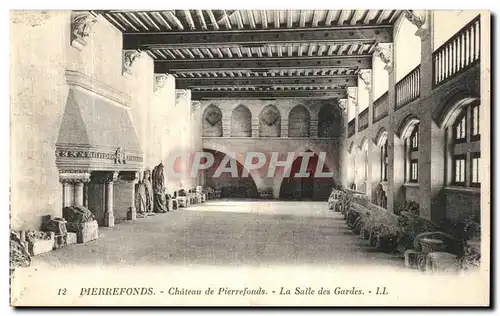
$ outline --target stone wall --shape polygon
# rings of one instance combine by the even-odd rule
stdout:
[[[122,35],[118,30],[103,18],[97,17],[91,26],[92,30],[86,40],[87,44],[79,47],[72,45],[72,13],[68,11],[49,11],[45,13],[24,11],[11,12],[11,43],[10,47],[11,63],[11,157],[12,229],[39,229],[41,217],[45,215],[62,216],[62,187],[59,181],[59,172],[55,162],[55,146],[57,141],[69,90],[66,80],[67,71],[77,74],[103,84],[113,93],[130,97],[124,101],[123,107],[127,108],[144,152],[145,162],[160,161],[152,156],[158,153],[154,148],[158,138],[152,136],[150,128],[152,119],[156,118],[150,109],[153,92],[153,62],[148,56],[144,55],[134,61],[129,73],[124,73],[123,66]]]
[[[375,122],[373,120],[373,102],[381,92],[373,87],[369,113],[369,126],[364,131],[357,130],[355,135],[347,139],[347,148],[353,148],[347,157],[356,171],[350,172],[345,185],[357,174],[362,173],[364,167],[360,147],[366,139],[370,140],[368,149],[371,187],[367,193],[373,195],[375,186],[380,182],[380,156],[381,150],[379,139],[384,131],[388,136],[389,168],[387,185],[388,207],[390,211],[405,200],[415,200],[420,206],[420,213],[423,217],[434,220],[439,220],[445,218],[455,218],[460,214],[479,214],[479,188],[467,188],[453,187],[451,180],[451,164],[446,140],[447,126],[442,124],[442,118],[451,113],[454,105],[479,97],[489,99],[485,94],[481,95],[481,73],[480,63],[475,64],[436,88],[432,87],[432,65],[433,37],[419,29],[420,36],[414,35],[412,39],[408,38],[415,27],[406,24],[408,36],[397,41],[398,46],[417,41],[421,44],[420,69],[420,95],[417,99],[402,106],[396,107],[395,90],[397,79],[414,66],[406,64],[405,48],[398,53],[393,51],[391,55],[396,58],[385,71],[388,76],[387,82],[389,86],[388,97],[389,103],[388,116]],[[401,134],[405,127],[411,126],[412,119],[419,123],[418,168],[418,183],[405,183],[404,155],[403,144],[406,136]],[[454,32],[445,31],[448,37],[452,36],[459,28],[456,21],[451,21]],[[463,25],[480,12],[470,13],[459,24]],[[374,76],[373,81],[381,80],[381,76]],[[361,178],[357,177],[358,186],[361,185]],[[480,110],[489,113],[484,106]],[[442,22],[439,27],[447,27]],[[442,35],[444,31],[436,30]],[[481,134],[481,144],[483,139]]]
[[[11,141],[11,224],[11,229],[38,229],[43,215],[62,215],[62,190],[55,161],[55,146],[68,92],[65,77],[65,72],[70,40],[70,12],[58,11],[51,11],[42,14],[38,12],[12,11],[10,23],[11,36],[10,57]]]

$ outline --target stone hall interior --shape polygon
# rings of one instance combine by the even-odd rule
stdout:
[[[489,12],[473,11],[363,10],[93,10],[85,11],[12,11],[10,17],[10,92],[11,112],[10,159],[11,265],[13,251],[20,266],[44,263],[116,264],[122,259],[133,265],[147,262],[224,264],[274,262],[278,263],[335,262],[342,264],[383,264],[428,270],[462,266],[465,257],[473,265],[479,258],[482,191],[489,182],[489,136],[489,82],[484,79],[489,61]],[[168,163],[180,153],[197,153],[214,158],[214,164],[195,173],[171,174]],[[249,152],[268,158],[260,168],[247,168],[255,162]],[[236,177],[217,168],[233,160]],[[276,172],[270,172],[272,158],[277,162]],[[300,170],[307,171],[308,177],[295,177]],[[291,172],[278,165],[288,161]]]

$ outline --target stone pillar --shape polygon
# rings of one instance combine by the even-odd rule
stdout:
[[[369,169],[368,171],[369,173],[370,191],[372,195],[372,201],[374,200],[373,193],[379,183],[382,182],[381,175],[382,162],[381,158],[382,150],[382,146],[378,146],[376,136],[375,134],[373,140],[369,147]]]
[[[445,130],[439,128],[432,118],[433,103],[429,97],[432,92],[432,76],[420,75],[420,89],[421,107],[425,109],[420,117],[419,136],[419,142],[423,139],[429,146],[422,146],[419,144],[419,165],[418,169],[420,213],[421,216],[430,220],[437,221],[444,218],[444,210],[443,199],[438,196],[445,183],[445,161],[443,145],[445,141]],[[410,22],[417,26],[417,31],[415,35],[419,36],[421,40],[421,61],[420,70],[421,74],[432,74],[433,65],[432,64],[433,42],[429,31],[432,26],[431,11],[416,11],[412,12],[406,11],[406,16]]]
[[[251,122],[251,137],[256,138],[260,137],[259,136],[259,131],[260,121],[259,117],[253,117],[252,115]]]
[[[289,122],[288,118],[281,118],[281,137],[284,138],[288,138],[289,126]]]
[[[83,199],[84,207],[88,208],[88,183],[86,183],[88,182],[84,183],[83,193],[84,195]]]
[[[113,187],[114,183],[113,182],[117,180],[118,176],[118,172],[110,172],[103,180],[105,188],[105,203],[104,226],[106,227],[110,227],[114,226],[115,222],[114,218],[113,199]]]
[[[376,159],[373,155],[374,148],[373,143],[370,139],[368,139],[368,143],[366,155],[367,155],[367,179],[365,180],[366,188],[366,193],[371,201],[372,195],[372,181],[373,183],[372,176],[372,172],[373,164],[372,162]]]
[[[74,185],[74,205],[77,206],[82,206],[84,205],[83,200],[84,196],[83,195],[84,183],[82,182],[76,182]]]
[[[342,110],[342,121],[341,123],[343,127],[342,132],[340,144],[340,153],[339,174],[340,172],[339,178],[341,179],[341,183],[343,187],[348,187],[348,172],[349,168],[348,151],[348,122],[347,105],[348,103],[346,99],[338,100]]]
[[[368,159],[367,174],[367,179],[365,180],[366,186],[366,192],[371,201],[372,195],[373,187],[372,185],[374,181],[373,176],[374,161],[376,161],[376,149],[371,139],[368,139],[367,155]],[[358,74],[359,79],[365,84],[365,88],[368,92],[368,124],[370,127],[373,123],[372,119],[373,117],[373,94],[371,84],[372,74],[372,70],[361,70]],[[375,133],[377,132],[373,131]]]
[[[62,207],[71,206],[84,206],[84,184],[90,181],[90,173],[85,170],[69,170],[65,171],[61,171],[59,175],[60,177],[60,182],[62,183],[63,199]],[[70,188],[74,188],[72,192],[70,192]],[[73,193],[73,196],[70,194]]]
[[[69,196],[69,188],[70,184],[65,180],[61,180],[62,186],[62,190],[63,194],[62,199],[63,203],[62,204],[63,208],[69,206],[70,206],[70,202],[68,198]]]
[[[364,70],[360,70],[358,74],[358,78],[364,82],[365,86],[365,88],[368,92],[368,123],[370,127],[373,123],[373,91],[371,86],[372,76],[372,71],[371,69],[368,69]]]
[[[402,142],[395,139],[395,127],[397,123],[393,118],[394,108],[396,97],[396,92],[395,87],[396,81],[393,60],[393,43],[379,44],[375,48],[374,56],[378,56],[385,64],[384,68],[388,73],[388,78],[389,82],[388,89],[388,115],[391,121],[388,127],[388,170],[387,175],[388,179],[387,208],[389,212],[394,212],[395,203],[397,205],[398,194],[402,184],[400,180],[401,174],[403,173],[399,165],[403,163],[404,159],[399,156],[402,151]]]
[[[231,119],[230,117],[228,118],[223,118],[222,121],[223,137],[230,137],[231,135]]]
[[[353,103],[355,111],[355,117],[354,115],[355,121],[355,134],[357,134],[359,130],[359,122],[358,118],[359,114],[359,109],[357,100],[357,87],[351,87],[347,89],[348,100],[349,99],[350,101],[352,105]]]
[[[127,219],[130,220],[136,220],[137,218],[137,211],[135,205],[135,195],[136,197],[135,187],[138,182],[139,178],[139,172],[133,172],[131,177],[130,179],[132,186],[132,188],[130,196],[131,205],[129,209],[129,215]]]
[[[310,138],[318,138],[318,119],[317,117],[315,118],[311,118],[310,123]]]

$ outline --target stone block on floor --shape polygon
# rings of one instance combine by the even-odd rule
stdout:
[[[418,269],[419,267],[419,256],[421,253],[412,249],[409,249],[404,252],[405,266],[405,267],[413,269]]]
[[[76,225],[70,225],[70,223],[68,223],[68,231],[71,232],[75,232],[77,235],[77,242],[80,243],[85,243],[93,240],[98,239],[98,224],[97,220],[92,220],[94,221],[84,222],[80,223]]]
[[[37,255],[43,253],[53,250],[55,236],[54,232],[29,231],[27,234],[28,251],[31,256]]]
[[[67,246],[67,234],[65,235],[56,235],[54,239],[53,251],[54,250],[58,250],[56,249],[65,248],[63,247]]]
[[[77,233],[73,232],[68,232],[67,235],[67,245],[76,244],[77,242]]]
[[[450,253],[442,252],[432,252],[427,254],[426,267],[426,271],[435,272],[455,272],[460,270],[460,266],[459,261],[456,255]]]

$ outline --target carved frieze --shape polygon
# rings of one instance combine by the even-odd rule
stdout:
[[[72,12],[71,33],[71,45],[81,51],[87,44],[88,37],[91,35],[93,27],[97,22],[97,18],[88,12]]]
[[[118,155],[117,151],[113,153],[96,151],[95,150],[77,149],[57,149],[55,153],[56,157],[67,158],[76,158],[97,159],[101,159],[112,160],[116,163],[126,163],[124,162],[117,162],[117,155]],[[130,155],[126,155],[123,150],[123,153],[120,153],[120,161],[127,161],[142,162],[143,158],[140,156]]]
[[[127,50],[123,51],[123,73],[126,74],[132,74],[132,67],[136,60],[142,56],[142,52],[135,50]]]
[[[392,43],[378,43],[375,47],[375,53],[382,61],[385,64],[384,69],[388,71],[392,71],[393,67],[393,47]]]

